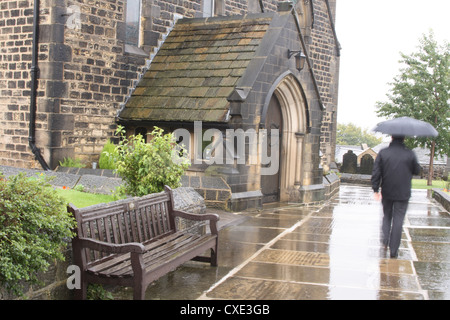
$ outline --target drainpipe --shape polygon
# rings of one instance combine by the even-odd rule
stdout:
[[[36,111],[37,107],[36,103],[37,87],[37,78],[38,70],[37,63],[38,43],[39,8],[39,0],[35,0],[34,3],[33,30],[32,58],[31,71],[30,69],[31,77],[30,109],[29,130],[29,135],[28,139],[30,148],[44,170],[50,170],[50,168],[43,158],[39,150],[36,145],[35,129],[36,125]]]
[[[263,0],[259,0],[259,3],[261,11],[263,14],[265,12],[264,7],[264,5]]]

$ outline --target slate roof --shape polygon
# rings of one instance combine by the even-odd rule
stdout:
[[[226,122],[228,117],[229,103],[227,99],[233,92],[239,80],[245,73],[247,68],[269,27],[273,16],[266,14],[179,20],[161,47],[147,71],[119,116],[120,120],[179,121],[185,121]]]

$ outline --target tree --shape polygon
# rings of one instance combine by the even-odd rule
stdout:
[[[368,133],[367,130],[363,130],[352,123],[347,124],[337,124],[337,145],[360,145],[364,143],[370,147],[374,147],[382,142],[382,138],[378,138],[372,134]]]
[[[449,77],[449,44],[445,41],[443,45],[438,45],[431,30],[428,35],[424,35],[419,41],[418,51],[408,55],[400,53],[402,58],[399,62],[403,64],[400,72],[389,85],[393,87],[387,95],[389,102],[376,102],[377,114],[388,118],[407,116],[430,123],[435,127],[439,134],[438,138],[421,138],[407,139],[408,147],[422,147],[430,150],[430,167],[427,185],[431,185],[433,174],[433,158],[450,154],[450,125],[449,88],[450,84]]]

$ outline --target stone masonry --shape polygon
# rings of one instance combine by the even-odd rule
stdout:
[[[204,15],[203,8],[205,0],[187,0],[182,2],[170,0],[142,0],[140,45],[138,51],[127,50],[125,43],[125,20],[126,0],[40,0],[39,20],[38,75],[36,133],[36,144],[51,168],[55,168],[64,157],[79,158],[89,166],[91,162],[97,161],[103,146],[109,139],[113,139],[116,126],[116,117],[136,84],[151,62],[152,57],[178,17],[196,17]],[[2,0],[0,7],[0,164],[26,168],[38,168],[39,164],[28,146],[30,93],[30,75],[34,5],[33,0]],[[319,90],[326,109],[323,113],[320,143],[324,163],[330,162],[333,157],[335,140],[334,127],[336,122],[338,71],[338,46],[330,24],[334,19],[336,1],[313,0],[314,24],[307,39],[310,47],[309,55],[312,62]],[[216,14],[222,15],[243,14],[250,12],[260,12],[258,0],[220,0],[216,2]],[[276,11],[277,0],[263,1],[265,11]],[[299,8],[310,1],[296,1]]]
[[[32,29],[33,15],[32,4],[28,1],[1,1],[0,6],[0,118],[1,123],[0,128],[0,158],[2,163],[20,166],[26,166],[31,164],[33,160],[33,155],[28,149],[28,142],[27,137],[28,133],[26,121],[28,116],[29,97],[30,93],[29,88],[31,53],[31,47],[32,43],[30,35]]]
[[[314,62],[314,69],[318,86],[325,109],[323,114],[322,123],[320,145],[320,149],[323,155],[322,163],[327,171],[330,162],[334,162],[335,156],[337,116],[338,94],[339,66],[340,46],[336,38],[334,31],[334,27],[330,28],[331,24],[334,25],[336,5],[336,1],[328,1],[328,7],[326,1],[314,1],[315,16],[314,25],[314,32],[311,32],[311,55]]]

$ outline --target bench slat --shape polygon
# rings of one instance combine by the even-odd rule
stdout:
[[[158,211],[157,205],[153,205],[151,206],[152,214],[153,216],[155,221],[155,225],[154,229],[156,234],[161,234],[163,233],[161,227]]]
[[[178,232],[180,233],[175,233],[171,235],[168,235],[161,239],[156,241],[153,241],[145,245],[146,251],[151,251],[152,255],[150,258],[157,257],[157,255],[160,251],[165,249],[164,246],[171,243],[175,241],[181,241],[192,240],[195,235]],[[107,259],[106,261],[96,262],[92,264],[88,267],[91,271],[96,272],[100,272],[106,268],[109,268],[116,263],[120,263],[125,260],[129,259],[129,255],[113,255],[118,258],[110,258],[117,261],[107,261],[111,259]],[[147,257],[149,257],[146,253]]]
[[[173,235],[169,241],[166,239],[151,244],[151,249],[144,254],[145,270],[148,272],[161,266],[168,263],[179,255],[186,251],[188,251],[198,247],[202,243],[209,241],[214,237],[210,235],[206,236],[199,236],[184,234],[178,234],[178,236]],[[92,273],[112,277],[124,277],[132,275],[132,270],[130,256],[129,254],[124,254],[118,255],[112,258],[87,269]]]
[[[111,238],[111,232],[110,228],[111,220],[111,216],[109,216],[104,218],[104,225],[106,240],[106,242],[110,243],[114,243]]]
[[[164,265],[169,263],[179,257],[184,255],[188,252],[195,250],[203,244],[210,242],[212,240],[216,239],[216,236],[207,235],[209,236],[203,236],[199,238],[194,241],[189,241],[185,243],[185,245],[176,248],[177,250],[174,249],[170,251],[162,251],[163,254],[156,259],[152,259],[147,262],[145,266],[146,266],[145,270],[147,273],[152,271],[163,266]]]
[[[96,221],[94,220],[93,220],[88,223],[89,227],[90,234],[90,238],[97,239],[98,239],[96,232],[96,228],[95,225]],[[100,257],[99,252],[96,251],[92,252],[94,259],[99,259]],[[90,260],[90,255],[89,258]]]
[[[144,254],[144,260],[147,271],[155,268],[161,264],[166,260],[170,260],[171,258],[183,253],[185,251],[190,248],[197,247],[199,243],[207,241],[211,239],[211,235],[203,236],[191,235],[176,239],[176,241],[171,241],[162,246],[149,251],[148,253]]]
[[[98,209],[93,212],[80,212],[81,218],[81,223],[88,222],[91,220],[94,220],[98,218],[102,218],[108,216],[113,216],[121,213],[125,211],[127,211],[123,209],[123,205],[117,206],[119,205],[115,205],[111,207],[106,207],[102,210]],[[87,208],[82,208],[78,210],[82,210]]]
[[[155,263],[165,255],[170,254],[170,248],[175,249],[174,245],[172,244],[177,243],[176,248],[180,249],[185,245],[196,240],[189,236],[185,234],[180,236],[178,233],[178,237],[172,237],[170,241],[168,241],[165,238],[161,240],[151,244],[152,249],[148,249],[150,250],[144,254],[144,262],[146,269],[150,266]],[[102,270],[110,276],[124,276],[128,274],[132,274],[131,259],[127,263],[123,263],[119,266],[116,265],[108,270]]]
[[[114,239],[113,243],[117,244],[121,243],[119,241],[119,237],[120,235],[118,229],[118,223],[117,216],[111,216],[110,219],[112,227],[113,237]]]
[[[78,208],[79,214],[82,219],[82,222],[86,222],[92,219],[96,219],[108,215],[114,215],[126,211],[131,211],[123,208],[128,206],[132,203],[134,204],[138,203],[141,208],[157,203],[170,201],[170,197],[163,193],[161,194],[154,194],[146,196],[139,198],[133,198],[125,200],[121,200],[117,201],[116,200],[117,204],[109,203],[107,207],[103,205],[98,205],[82,208]]]
[[[143,209],[139,209],[139,220],[138,229],[140,237],[140,241],[138,242],[145,242],[147,238],[148,239],[150,239],[146,236],[145,217],[145,208],[141,208]]]
[[[168,216],[169,215],[168,212],[167,204],[165,202],[160,204],[161,208],[161,213],[162,217],[161,217],[163,221],[163,227],[165,232],[169,230],[170,230],[170,224]]]
[[[141,210],[142,232],[144,241],[146,239],[150,239],[150,236],[148,232],[148,226],[146,208],[142,208]]]
[[[108,261],[112,259],[117,259],[117,263],[130,258],[125,256],[127,255],[121,255],[113,254],[115,255],[111,255],[109,259],[101,259],[88,264],[88,268],[93,271],[95,272],[99,272],[101,270],[99,266],[103,264],[103,263],[107,263],[103,266],[107,268],[115,263],[115,262]],[[162,240],[153,240],[147,244],[146,251],[150,248],[155,247],[166,241],[170,241],[179,237],[183,234],[181,233],[175,233],[171,235],[168,234],[159,236],[163,238],[163,242],[160,241]]]
[[[130,211],[129,218],[130,222],[131,236],[132,238],[128,240],[131,242],[140,242],[139,238],[138,237],[137,223],[136,219],[138,218],[136,212],[136,210],[132,210],[134,211]]]

